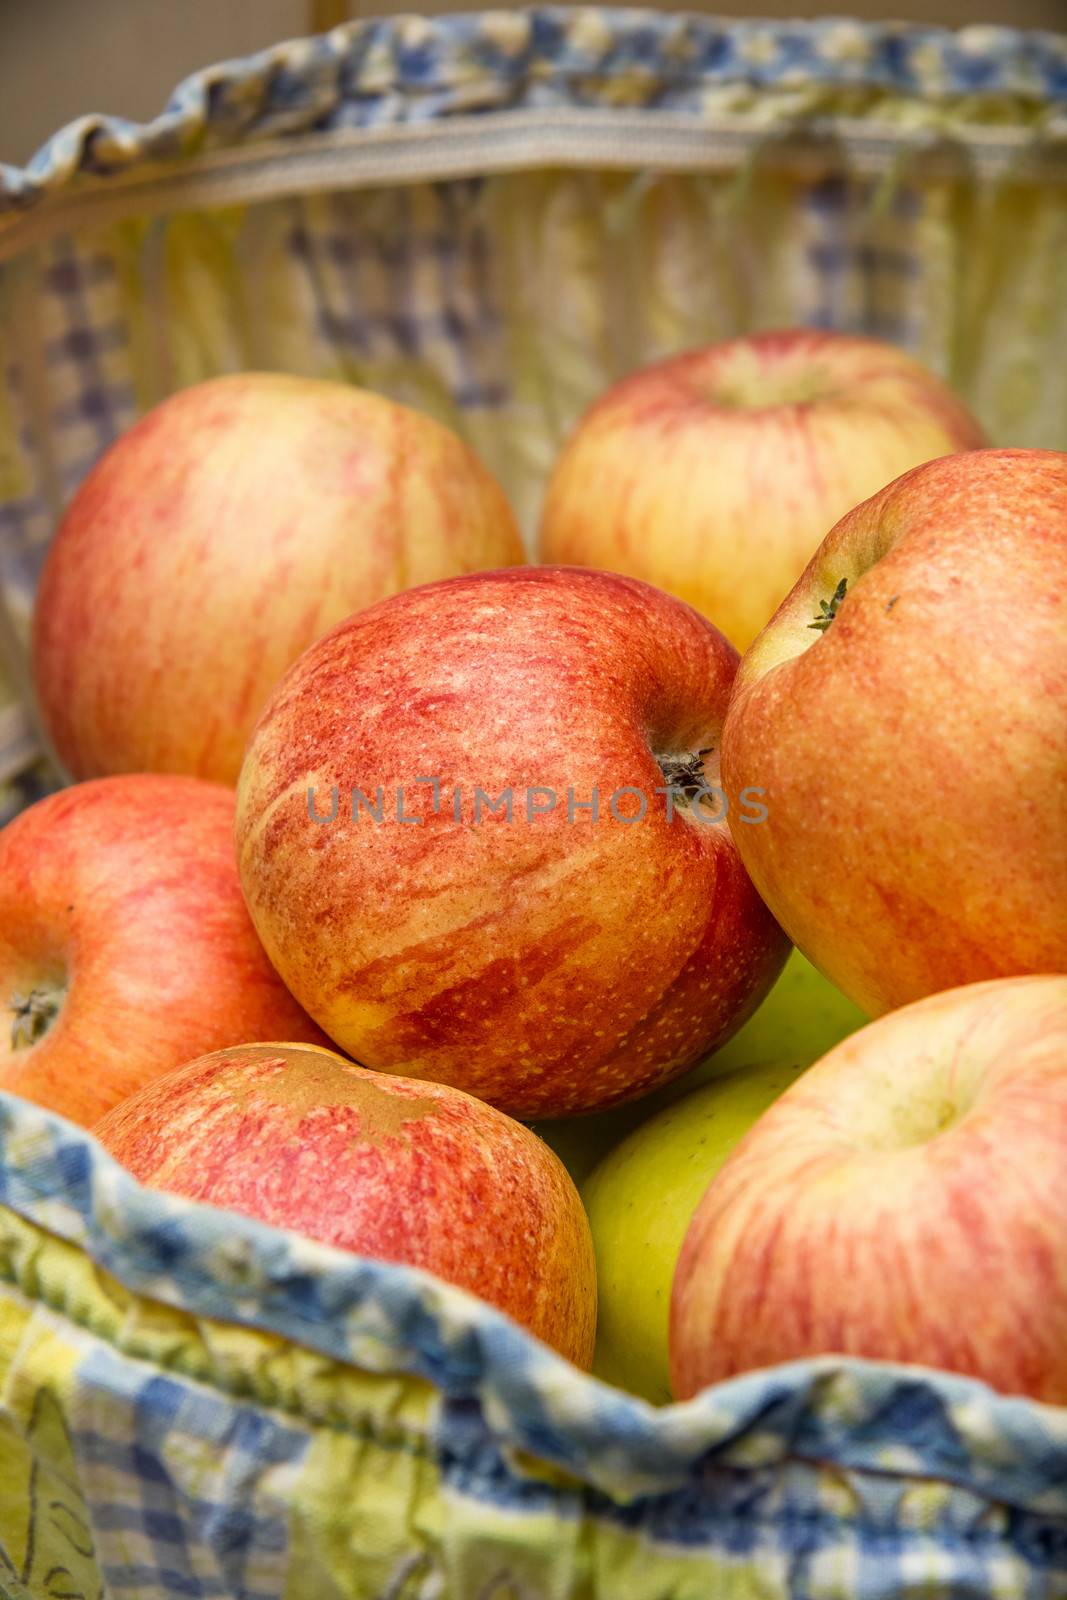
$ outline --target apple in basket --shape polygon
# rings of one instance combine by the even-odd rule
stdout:
[[[723,736],[724,785],[732,796],[759,785],[768,812],[764,826],[736,830],[737,845],[765,901],[801,950],[870,1016],[964,982],[1031,972],[1067,971],[1067,454],[1037,450],[988,450],[947,457],[916,468],[849,513],[828,535],[796,586],[742,663]]]
[[[628,1099],[684,1071],[739,1027],[773,982],[789,947],[746,877],[718,795],[714,795],[720,732],[738,656],[724,638],[689,607],[635,580],[582,570],[519,568],[455,579],[400,594],[344,622],[307,651],[274,693],[251,740],[238,790],[238,867],[254,923],[287,986],[343,1049],[371,1068],[452,1083],[522,1117],[565,1115]],[[759,818],[758,800],[747,797],[738,814]]]
[[[327,1050],[287,1044],[262,1044],[217,1051],[159,1079],[110,1112],[93,1130],[105,1148],[142,1183],[243,1214],[357,1253],[426,1269],[491,1303],[582,1366],[591,1360],[596,1318],[596,1278],[589,1227],[577,1193],[559,1160],[532,1132],[487,1105],[455,1089],[367,1071]]]
[[[0,1087],[87,1125],[152,1078],[207,1050],[237,1042],[276,1037],[318,1043],[323,1037],[285,988],[262,951],[243,902],[233,855],[233,791],[197,780],[166,775],[127,775],[81,784],[38,801],[0,830],[0,1011]]]
[[[800,1065],[748,1066],[692,1090],[646,1119],[601,1160],[580,1189],[593,1236],[599,1289],[598,1323],[594,1373],[659,1405],[670,1401],[668,1334],[672,1278],[688,1225],[712,1177],[757,1118],[804,1070]]]
[[[62,764],[77,779],[135,770],[179,772],[234,783],[253,722],[276,681],[307,645],[342,617],[413,583],[523,561],[522,542],[501,489],[467,446],[433,419],[356,387],[277,374],[253,373],[211,380],[182,390],[148,413],[107,451],[76,492],[45,561],[34,617],[33,670],[42,717]]]
[[[869,1019],[817,971],[797,949],[793,949],[777,981],[753,1015],[727,1042],[690,1071],[647,1096],[594,1115],[536,1124],[537,1130],[562,1159],[580,1188],[597,1164],[638,1128],[643,1130],[656,1115],[684,1096],[691,1107],[701,1104],[692,1095],[696,1088],[726,1075],[809,1064]],[[641,1286],[640,1300],[647,1301],[646,1286]],[[633,1373],[637,1361],[627,1360],[628,1369]],[[712,1096],[707,1105],[718,1105]]]
[[[999,979],[939,993],[879,1019],[841,1043],[807,1071],[756,1123],[711,1181],[686,1235],[673,1284],[670,1357],[673,1392],[680,1399],[743,1370],[831,1352],[922,1365],[972,1375],[1004,1391],[1060,1405],[1067,1398],[1067,975]]]
[[[870,1019],[797,950],[793,949],[779,979],[762,1005],[737,1034],[696,1069],[687,1083],[696,1084],[754,1065],[785,1063],[808,1065]]]
[[[824,534],[845,512],[904,471],[933,457],[986,443],[980,426],[943,382],[902,351],[870,338],[803,329],[737,338],[661,361],[619,381],[587,414],[564,449],[549,484],[540,533],[542,559],[607,568],[641,577],[689,601],[711,619],[739,649],[745,649],[795,582]]]

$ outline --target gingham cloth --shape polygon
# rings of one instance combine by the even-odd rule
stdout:
[[[1066,446],[1067,300],[1067,39],[1006,29],[751,22],[544,7],[461,18],[365,22],[195,75],[147,128],[94,116],[63,130],[22,173],[0,168],[0,777],[0,817],[57,780],[34,752],[25,643],[36,572],[65,500],[104,447],[143,409],[176,387],[216,372],[262,366],[358,381],[429,410],[461,429],[501,477],[531,530],[549,461],[567,429],[604,384],[645,359],[733,332],[794,322],[872,332],[907,346],[955,383],[998,442]],[[1064,1415],[936,1374],[827,1360],[745,1377],[660,1414],[577,1374],[479,1304],[416,1273],[360,1262],[237,1219],[141,1192],[79,1131],[13,1099],[0,1099],[0,1596],[202,1598],[257,1600],[706,1600],[709,1596],[884,1600],[891,1596],[1048,1600],[1067,1595],[1067,1422]]]
[[[582,1375],[482,1303],[419,1272],[360,1260],[233,1215],[143,1190],[80,1130],[11,1096],[0,1096],[0,1586],[12,1596],[260,1597],[542,1600],[585,1595],[617,1600],[697,1600],[698,1596],[896,1597],[963,1596],[1052,1600],[1067,1591],[1067,1412],[996,1395],[978,1382],[899,1367],[827,1358],[742,1377],[660,1412]]]

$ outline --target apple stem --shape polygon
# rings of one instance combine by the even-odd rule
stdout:
[[[60,990],[55,988],[34,988],[25,996],[18,993],[13,994],[8,1008],[14,1019],[11,1027],[10,1042],[12,1051],[31,1048],[47,1033],[60,1010],[62,995]]]
[[[825,632],[830,626],[837,614],[839,607],[845,596],[847,589],[847,578],[842,577],[836,587],[829,601],[823,600],[819,602],[820,612],[813,621],[808,624],[809,629]]]

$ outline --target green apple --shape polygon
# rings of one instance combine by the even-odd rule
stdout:
[[[573,1180],[580,1185],[606,1153],[651,1116],[701,1084],[741,1068],[770,1063],[809,1064],[863,1024],[869,1019],[822,975],[798,950],[793,951],[773,989],[746,1024],[719,1050],[682,1077],[647,1098],[601,1113],[562,1122],[539,1123],[535,1129],[566,1164]]]
[[[774,987],[750,1019],[725,1045],[664,1092],[676,1095],[710,1079],[759,1063],[788,1062],[808,1065],[869,1021],[868,1016],[814,967],[798,949],[794,949]]]
[[[755,1120],[805,1069],[795,1064],[761,1065],[721,1077],[684,1095],[633,1131],[599,1163],[580,1191],[592,1229],[597,1264],[598,1328],[593,1370],[596,1376],[658,1404],[669,1403],[668,1328],[672,1278],[688,1225],[712,1177]]]

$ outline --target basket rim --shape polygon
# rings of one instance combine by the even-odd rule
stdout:
[[[261,1330],[371,1374],[406,1375],[427,1381],[450,1401],[476,1401],[497,1443],[551,1465],[618,1501],[671,1492],[712,1463],[736,1469],[800,1458],[886,1476],[934,1478],[1030,1513],[1067,1516],[1067,1409],[996,1392],[978,1380],[915,1366],[828,1356],[748,1373],[713,1386],[688,1402],[657,1408],[585,1374],[487,1304],[424,1271],[359,1257],[225,1210],[145,1188],[116,1163],[87,1131],[13,1094],[0,1092],[0,1239],[5,1211],[79,1248],[129,1291],[199,1317]]]
[[[367,18],[199,70],[179,82],[160,114],[145,124],[105,114],[83,116],[58,129],[23,167],[0,164],[0,212],[24,211],[90,177],[108,178],[217,147],[312,132],[347,107],[347,125],[365,127],[525,106],[655,108],[677,104],[704,125],[717,93],[760,95],[762,126],[846,112],[857,96],[866,97],[864,112],[907,102],[912,129],[991,119],[996,126],[1024,123],[1034,136],[1057,141],[1067,135],[1067,34],[974,23],[957,29],[920,23],[864,22],[843,17],[808,20],[761,20],[607,7],[534,7],[432,17]]]

